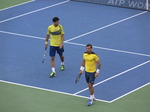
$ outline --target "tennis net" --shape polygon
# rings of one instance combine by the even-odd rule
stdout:
[[[82,2],[93,3],[105,5],[117,6],[127,8],[137,9],[141,10],[145,10],[150,11],[150,2],[149,4],[150,0],[70,0],[73,1],[77,1]]]

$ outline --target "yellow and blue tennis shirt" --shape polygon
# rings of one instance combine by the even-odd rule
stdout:
[[[89,55],[86,51],[84,54],[83,52],[83,58],[85,61],[85,71],[88,72],[93,73],[91,72],[96,72],[96,64],[99,59],[98,55],[93,52],[90,54]]]
[[[61,35],[64,34],[64,30],[62,25],[54,26],[55,25],[50,25],[48,28],[47,34],[50,35],[50,45],[53,46],[57,47],[60,46],[61,42],[62,42],[62,38]]]

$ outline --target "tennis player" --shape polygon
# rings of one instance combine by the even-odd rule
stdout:
[[[94,100],[95,100],[94,93],[94,89],[93,85],[96,77],[98,77],[100,70],[101,65],[98,55],[93,52],[92,50],[92,46],[91,44],[87,44],[86,47],[86,52],[83,53],[83,59],[80,69],[80,73],[81,75],[84,70],[85,67],[85,78],[88,85],[89,90],[90,94],[90,98],[88,100],[87,106],[88,104],[88,106],[92,105]]]
[[[53,23],[53,24],[48,27],[46,38],[45,44],[45,48],[49,47],[48,46],[48,41],[50,38],[50,47],[49,54],[51,58],[50,64],[51,62],[52,71],[50,75],[50,77],[52,77],[56,76],[55,65],[55,56],[56,52],[59,54],[61,62],[61,65],[60,70],[63,71],[65,69],[64,64],[64,58],[63,54],[64,50],[63,44],[64,40],[64,31],[63,26],[59,24],[59,19],[58,17],[55,17],[52,19]]]

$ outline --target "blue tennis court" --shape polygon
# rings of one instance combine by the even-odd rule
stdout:
[[[93,45],[93,51],[99,55],[102,66],[99,77],[96,78],[95,87],[95,96],[98,101],[102,101],[110,103],[149,84],[150,80],[150,12],[146,11],[130,9],[93,4],[78,2],[59,0],[37,0],[23,5],[0,11],[0,39],[1,47],[0,51],[1,56],[0,61],[0,81],[25,85],[58,92],[87,98],[90,95],[83,74],[80,80],[79,84],[75,84],[76,75],[78,74],[82,59],[82,53],[85,52],[85,45],[89,43]],[[49,74],[51,73],[50,60],[48,50],[46,57],[45,62],[41,63],[44,51],[45,37],[47,31],[47,27],[52,24],[51,19],[56,16],[60,17],[60,24],[63,25],[65,32],[65,40],[64,44],[65,48],[65,71],[59,71],[60,63],[58,55],[56,57],[56,65],[57,77],[53,78],[49,78]]]

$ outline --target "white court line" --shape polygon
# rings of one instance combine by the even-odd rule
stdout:
[[[71,0],[67,0],[53,5],[51,5],[46,7],[36,10],[26,13],[13,17],[5,20],[0,21],[0,23],[1,23],[11,20],[21,17],[27,15],[37,12],[43,10],[50,8],[55,6],[60,5],[64,3],[69,2]]]
[[[150,60],[147,61],[136,66],[122,72],[113,76],[102,81],[98,83],[94,84],[94,87],[105,82],[110,80],[121,75],[126,73],[137,68],[146,64],[150,62]],[[87,88],[84,89],[73,94],[76,95],[85,91],[89,89]]]
[[[1,11],[2,11],[12,8],[17,7],[21,5],[23,5],[34,1],[36,0],[32,0],[27,2],[26,2],[16,5],[6,8],[0,10]]]
[[[27,35],[15,33],[3,31],[0,31],[2,33],[14,35],[25,37],[33,38],[38,39],[45,40],[45,38],[38,37],[34,36]]]
[[[84,36],[95,32],[106,28],[114,25],[125,21],[138,16],[144,14],[148,12],[149,11],[145,11],[141,13],[139,13],[137,14],[129,17],[116,22],[110,24],[99,28],[91,31],[87,33],[85,33],[81,35],[75,37],[67,40],[66,42],[79,38]]]
[[[53,92],[67,95],[79,97],[88,99],[88,97],[83,96],[79,95],[75,95],[70,93],[62,92],[53,90],[42,88],[37,87],[33,86],[26,85],[12,82],[1,80],[0,81],[1,82],[11,84],[20,86],[25,87],[36,89],[41,90]],[[97,99],[97,101],[100,101],[108,103],[110,102],[108,101]]]
[[[115,101],[120,99],[121,98],[126,96],[142,88],[150,84],[150,83],[148,83],[135,89],[119,97],[109,102],[111,103]]]
[[[146,54],[144,54],[132,52],[120,50],[107,48],[95,46],[92,47],[94,48],[106,50],[118,52],[131,54],[143,56],[150,57],[150,55]],[[65,40],[65,43],[76,45],[83,46],[85,47],[87,45],[83,44],[76,43],[70,42],[66,42]]]
[[[102,47],[94,46],[92,47],[94,48],[106,50],[117,52],[126,53],[130,54],[143,56],[150,57],[150,55],[146,54],[137,53],[133,52],[125,51],[114,49],[106,48]],[[0,33],[2,33],[14,35],[26,37],[38,39],[45,40],[45,38],[33,36],[21,34],[9,32],[4,31],[0,31]],[[76,45],[83,46],[85,47],[87,45],[76,43],[64,41],[64,43]]]

